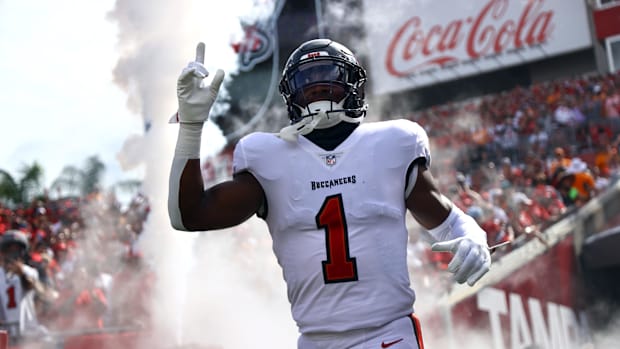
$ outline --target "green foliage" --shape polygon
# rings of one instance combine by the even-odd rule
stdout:
[[[20,175],[21,175],[19,179],[14,178],[11,174],[4,170],[0,170],[0,200],[11,205],[16,205],[28,202],[33,198],[42,194],[43,190],[42,184],[44,171],[40,165],[36,161],[31,165],[24,165],[19,171]]]
[[[79,168],[73,165],[68,165],[63,168],[59,176],[52,184],[51,189],[55,191],[59,191],[65,195],[71,195],[84,196],[101,189],[101,181],[106,168],[104,163],[96,155],[87,158],[82,168]]]
[[[102,181],[106,168],[105,164],[100,160],[98,156],[94,155],[86,159],[82,167],[78,167],[74,165],[68,165],[64,167],[58,177],[52,182],[50,190],[61,196],[84,196],[97,191],[102,190]],[[6,171],[0,168],[0,201],[11,206],[25,204],[44,194],[43,181],[44,170],[36,161],[31,165],[24,165],[19,171],[19,177],[15,177]],[[139,191],[142,183],[138,180],[125,180],[115,184],[109,189],[129,193],[134,193]]]
[[[7,172],[3,170],[0,170],[0,200],[1,200],[10,204],[14,204],[21,201],[21,196],[20,189],[18,184],[12,176]]]
[[[82,176],[81,191],[83,195],[85,195],[96,191],[100,189],[101,180],[105,171],[105,164],[96,156],[90,156],[86,161],[82,171]]]
[[[31,166],[25,165],[19,170],[21,177],[19,181],[19,185],[21,192],[22,202],[28,202],[34,197],[41,194],[43,191],[43,182],[44,172],[42,167],[35,161]]]

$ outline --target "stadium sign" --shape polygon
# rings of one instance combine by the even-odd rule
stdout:
[[[525,297],[519,293],[507,292],[501,289],[490,287],[482,290],[476,295],[477,310],[488,314],[488,321],[492,335],[493,348],[497,349],[512,348],[529,348],[533,347],[548,348],[577,348],[588,342],[590,331],[588,327],[585,311],[578,311],[566,305],[545,301],[535,297]]]
[[[464,1],[386,0],[382,1],[364,0],[365,21],[368,28],[367,45],[373,49],[369,57],[373,91],[377,94],[393,92],[460,78],[542,59],[592,46],[585,4],[584,0],[504,0]],[[385,9],[400,8],[383,15]]]

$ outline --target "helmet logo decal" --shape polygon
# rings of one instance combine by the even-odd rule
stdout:
[[[328,57],[329,55],[329,53],[324,51],[314,51],[316,52],[311,52],[304,55],[300,57],[300,61],[302,61],[306,59],[310,59],[319,57],[324,56]]]

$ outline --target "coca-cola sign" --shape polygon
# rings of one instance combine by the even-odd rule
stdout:
[[[589,46],[591,42],[584,0],[488,0],[484,1],[416,0],[409,1],[389,0],[379,1],[365,0],[365,11],[369,44],[375,54],[370,56],[371,72],[375,93],[384,93],[466,76],[547,57]],[[385,10],[399,7],[399,11]]]

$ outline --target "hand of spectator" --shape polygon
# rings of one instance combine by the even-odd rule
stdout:
[[[449,252],[453,253],[453,257],[448,266],[448,271],[454,273],[455,280],[459,283],[467,282],[471,287],[485,274],[490,270],[491,258],[489,250],[486,244],[482,244],[466,237],[460,237],[455,239],[451,240],[434,243],[431,249],[436,252]]]
[[[196,52],[196,59],[188,64],[183,70],[178,78],[177,87],[177,94],[179,106],[178,112],[171,118],[170,123],[204,123],[208,118],[211,107],[216,99],[222,82],[224,78],[224,71],[220,69],[216,73],[210,85],[204,85],[203,80],[210,74],[204,66],[205,46],[202,42],[197,45]]]

